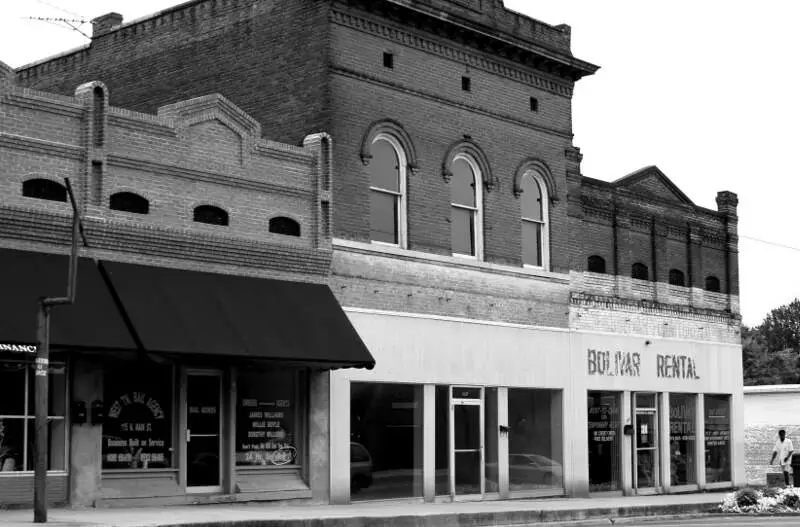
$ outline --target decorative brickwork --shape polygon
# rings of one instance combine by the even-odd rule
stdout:
[[[103,83],[93,82],[79,86],[74,97],[59,96],[3,84],[0,100],[0,161],[5,168],[0,183],[4,198],[0,206],[0,246],[62,252],[69,242],[71,212],[67,203],[41,200],[22,196],[22,182],[34,177],[62,183],[69,176],[83,210],[85,229],[92,253],[107,258],[195,269],[323,282],[328,273],[332,254],[330,233],[324,230],[322,208],[330,209],[330,138],[323,134],[308,137],[303,148],[261,139],[260,125],[221,95],[210,95],[160,108],[156,116],[107,107],[108,91]],[[129,191],[148,200],[148,214],[134,214],[108,208],[110,195]],[[212,204],[228,211],[231,220],[227,227],[192,222],[192,210],[199,204]],[[269,232],[268,221],[273,216],[291,217],[301,225],[300,236],[287,237]]]

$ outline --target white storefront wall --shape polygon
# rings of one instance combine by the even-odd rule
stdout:
[[[434,385],[490,386],[499,388],[498,426],[507,426],[507,387],[562,390],[563,426],[563,467],[565,490],[568,495],[585,495],[588,491],[587,390],[620,391],[623,395],[623,415],[630,417],[631,393],[636,391],[661,392],[662,415],[669,415],[668,392],[731,394],[732,477],[735,485],[743,482],[742,401],[741,353],[739,347],[730,345],[584,332],[415,314],[382,312],[345,307],[348,316],[376,360],[374,370],[345,369],[331,372],[331,498],[333,503],[344,503],[350,500],[350,382],[410,383],[424,385],[424,441],[423,496],[430,501],[434,495]],[[639,355],[638,376],[630,368],[627,375],[610,375],[611,371],[597,372],[597,351],[611,352],[609,364],[615,364],[617,351]],[[682,370],[680,378],[664,377],[673,370],[657,372],[658,355],[678,355],[692,358],[696,373],[689,378]],[[629,492],[631,484],[631,461],[629,457],[622,480],[624,490]],[[663,441],[661,459],[668,460],[669,441]],[[499,455],[502,460],[509,452],[501,437]],[[595,371],[591,371],[590,350],[594,351]],[[500,482],[508,477],[501,462]],[[702,397],[698,397],[698,416],[702,416]],[[702,449],[702,441],[698,441],[698,452]]]

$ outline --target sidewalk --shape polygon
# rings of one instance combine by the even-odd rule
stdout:
[[[217,527],[344,527],[391,526],[404,527],[530,525],[541,522],[576,522],[584,520],[661,515],[698,514],[713,511],[722,500],[725,493],[689,494],[628,497],[566,498],[477,502],[443,503],[372,502],[347,505],[295,506],[280,506],[256,504],[179,506],[126,509],[50,509],[48,525],[60,527],[91,526],[124,527],[164,527],[168,526]],[[32,510],[0,510],[0,527],[31,526],[33,515]]]

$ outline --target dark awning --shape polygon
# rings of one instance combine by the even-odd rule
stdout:
[[[111,262],[103,264],[122,313],[117,308],[92,261],[81,260],[76,305],[56,308],[52,318],[52,345],[81,346],[135,349],[137,339],[147,352],[212,355],[297,362],[322,367],[373,367],[374,360],[328,287],[324,285],[207,273]],[[46,276],[49,287],[44,294],[61,296],[66,278],[67,258],[3,250],[0,254],[2,282],[13,282],[12,274],[23,275],[25,284],[14,286],[15,296],[29,304],[28,315],[11,326],[0,319],[0,341],[11,339],[10,330],[20,325],[26,332],[14,341],[31,342],[35,340],[35,303],[42,287],[32,288],[40,276]],[[123,322],[123,315],[127,317],[134,332],[133,338]]]
[[[0,250],[0,343],[32,344],[36,342],[37,300],[42,297],[62,297],[66,295],[69,262],[67,256],[9,250]],[[51,347],[123,350],[137,349],[94,262],[82,257],[79,261],[77,284],[77,303],[72,306],[60,306],[52,308],[50,326]]]

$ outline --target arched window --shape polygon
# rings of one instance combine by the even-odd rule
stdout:
[[[453,159],[451,166],[452,178],[450,182],[451,196],[451,237],[452,253],[460,255],[476,256],[479,260],[482,256],[482,187],[480,183],[483,179],[478,165],[473,158],[464,154],[457,154]]]
[[[675,269],[671,269],[669,272],[669,277],[668,277],[670,285],[681,286],[685,286],[685,279],[684,274],[681,270]]]
[[[587,268],[589,272],[600,273],[606,274],[606,264],[605,259],[597,255],[589,256]]]
[[[218,207],[210,205],[202,205],[195,208],[193,217],[194,221],[204,223],[215,225],[226,226],[229,224],[229,220],[228,213],[224,210]]]
[[[521,195],[522,239],[522,254],[523,264],[538,267],[547,267],[549,242],[548,241],[548,200],[546,187],[540,175],[533,171],[528,171],[523,176],[520,187]]]
[[[648,267],[641,263],[637,262],[632,265],[632,270],[631,275],[633,279],[648,280],[649,278]]]
[[[285,235],[294,236],[300,236],[300,224],[291,218],[285,217],[274,217],[269,220],[269,232]]]
[[[721,288],[720,287],[720,281],[717,277],[713,276],[707,276],[705,280],[705,290],[715,292],[720,292]]]
[[[110,207],[112,210],[116,210],[139,214],[149,214],[149,203],[147,199],[137,194],[129,192],[119,192],[110,196]]]
[[[375,136],[370,148],[371,158],[367,167],[370,178],[370,218],[371,240],[406,247],[406,176],[407,162],[405,153],[400,144],[392,135],[382,133]]]
[[[67,202],[67,194],[66,187],[59,183],[48,179],[40,178],[36,178],[27,180],[23,182],[22,191],[23,196],[28,197],[46,200]]]

